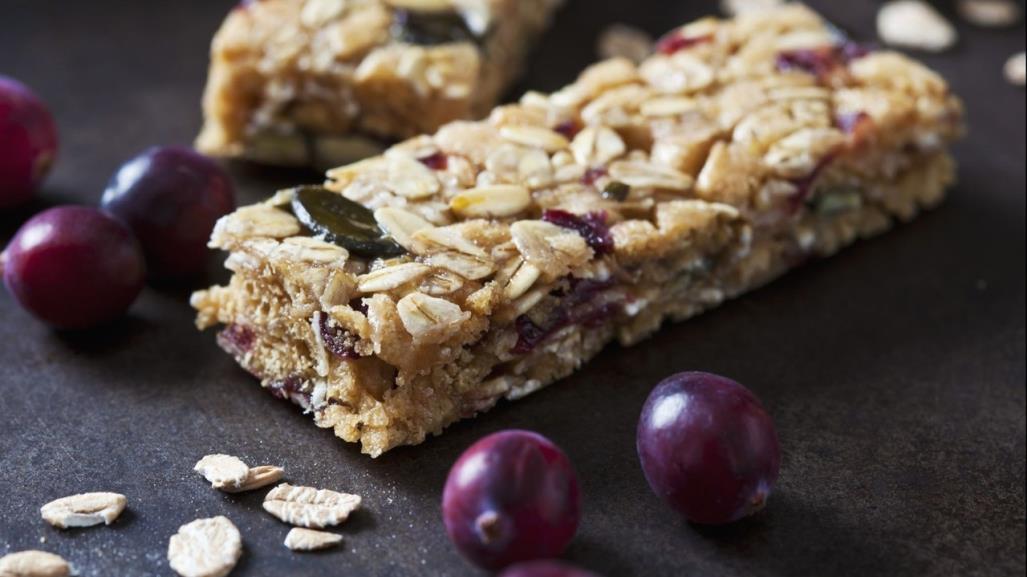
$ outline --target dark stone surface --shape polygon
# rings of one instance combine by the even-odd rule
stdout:
[[[643,346],[628,350],[612,348],[572,379],[516,404],[506,404],[419,447],[401,449],[373,462],[263,391],[215,347],[213,334],[196,334],[184,289],[148,290],[126,320],[100,332],[60,335],[34,322],[3,294],[0,307],[0,553],[36,546],[63,554],[86,576],[167,575],[166,541],[179,525],[196,517],[226,514],[244,534],[246,552],[235,575],[476,575],[457,555],[443,533],[437,505],[447,468],[463,448],[486,433],[509,427],[535,428],[564,446],[581,474],[586,513],[568,557],[608,576],[703,575],[1024,575],[1025,565],[1025,177],[1024,91],[1005,84],[999,72],[1006,57],[1024,48],[1024,28],[988,32],[960,25],[963,43],[953,53],[927,58],[967,100],[973,132],[958,149],[963,179],[943,208],[887,236],[799,270],[778,283],[691,322],[669,328]],[[197,131],[208,41],[231,1],[4,0],[0,8],[0,71],[30,83],[54,108],[63,137],[62,157],[37,206],[0,216],[0,242],[42,204],[98,201],[106,181],[120,163],[152,143],[188,143]],[[754,389],[775,416],[785,450],[781,483],[766,512],[736,526],[714,530],[690,527],[658,502],[645,485],[634,451],[634,422],[649,388],[667,375],[687,368],[729,374]],[[260,510],[261,493],[233,496],[212,492],[190,469],[200,455],[221,451],[287,467],[289,481],[362,493],[368,506],[344,527],[345,547],[329,554],[294,555],[281,546],[287,528]],[[593,39],[606,22],[630,21],[657,32],[714,8],[712,2],[573,0],[533,62],[529,85],[549,90],[568,80],[593,57]],[[53,498],[88,490],[122,491],[129,496],[129,510],[114,527],[58,532],[42,523],[37,508]],[[316,175],[234,168],[245,201],[256,200],[280,185],[317,180]],[[874,2],[812,2],[847,29],[871,34]]]

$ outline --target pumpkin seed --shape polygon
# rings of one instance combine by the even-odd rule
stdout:
[[[606,186],[602,192],[602,198],[609,200],[614,200],[620,202],[625,201],[628,197],[632,188],[623,182],[613,181]]]
[[[334,243],[345,248],[354,254],[370,258],[399,256],[407,252],[403,248],[383,232],[370,210],[336,193],[319,186],[305,186],[296,189],[292,205],[293,212],[303,225],[307,227],[317,237],[325,241]]]

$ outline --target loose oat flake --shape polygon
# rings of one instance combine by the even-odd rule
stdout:
[[[250,469],[243,461],[233,456],[221,454],[206,455],[194,465],[194,470],[204,476],[211,484],[213,488],[222,490],[239,489],[246,481],[249,475]]]
[[[1013,85],[1024,86],[1027,79],[1027,58],[1024,51],[1011,57],[1007,62],[1004,69],[1006,77]]]
[[[44,520],[57,528],[88,527],[102,523],[109,525],[115,521],[125,508],[127,500],[123,494],[104,492],[94,492],[69,496],[52,501],[44,505],[41,509],[41,514]]]
[[[290,530],[285,539],[284,545],[291,550],[296,551],[311,551],[324,549],[336,546],[342,542],[342,536],[334,533],[296,527]]]
[[[319,529],[340,524],[346,520],[350,514],[360,507],[362,497],[326,490],[282,484],[271,490],[265,498],[263,506],[266,511],[282,521],[296,526]]]
[[[941,52],[953,46],[957,40],[957,33],[954,27],[936,10],[929,4],[921,0],[896,0],[883,6],[877,14],[877,28],[879,37],[889,45],[933,52]]]
[[[280,467],[267,465],[250,468],[246,479],[243,484],[237,487],[229,486],[220,490],[230,493],[238,493],[250,491],[262,488],[278,482],[284,475],[284,469]]]
[[[67,577],[70,573],[70,566],[64,559],[53,553],[35,550],[29,550],[10,554],[0,557],[0,577]]]
[[[182,577],[223,577],[229,574],[240,558],[242,551],[241,535],[232,522],[222,515],[215,518],[199,519],[182,526],[177,533],[169,539],[168,558],[171,568]]]
[[[958,5],[959,14],[967,21],[977,26],[994,28],[1012,26],[1019,21],[1021,14],[1020,6],[1013,0],[959,0]]]

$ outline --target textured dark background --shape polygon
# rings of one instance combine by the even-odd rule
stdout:
[[[1023,575],[1025,570],[1025,118],[1024,90],[1007,85],[1000,74],[1005,57],[1024,48],[1024,28],[986,32],[961,25],[962,43],[953,53],[927,58],[967,100],[972,132],[958,148],[963,180],[943,208],[887,236],[795,272],[780,282],[691,322],[669,328],[643,346],[628,350],[612,348],[572,379],[516,404],[506,404],[417,448],[403,448],[373,462],[312,424],[289,405],[275,401],[215,347],[213,335],[196,333],[184,289],[149,289],[124,321],[101,332],[72,335],[52,333],[0,296],[0,553],[32,547],[53,550],[73,561],[83,576],[170,575],[164,556],[169,535],[192,518],[226,514],[242,529],[246,551],[235,575],[476,575],[451,548],[442,529],[437,504],[448,467],[462,449],[484,434],[512,426],[537,429],[564,447],[578,468],[584,491],[585,518],[567,557],[609,576],[706,575]],[[208,42],[232,1],[110,0],[0,0],[0,71],[30,83],[52,106],[62,131],[61,158],[36,207],[0,216],[0,242],[6,242],[20,222],[47,204],[97,201],[108,178],[122,161],[150,144],[188,143],[198,130]],[[634,427],[642,402],[655,382],[685,368],[729,374],[754,389],[775,417],[785,451],[781,481],[766,513],[730,528],[697,530],[677,518],[648,491],[634,452]],[[232,452],[252,463],[284,464],[292,482],[361,493],[367,506],[344,527],[345,547],[327,554],[293,555],[281,545],[287,528],[260,510],[261,493],[230,497],[211,490],[190,469],[199,456],[212,452]],[[607,22],[628,21],[657,33],[714,9],[712,2],[572,0],[534,58],[526,86],[555,89],[594,58],[594,38]],[[52,498],[93,489],[127,493],[130,507],[114,527],[59,532],[42,523],[37,508]],[[318,177],[233,167],[244,202],[259,199],[279,186]],[[812,2],[846,29],[871,35],[875,2]]]

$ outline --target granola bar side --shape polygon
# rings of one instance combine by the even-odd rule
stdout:
[[[415,444],[451,423],[489,408],[502,398],[517,399],[572,373],[614,338],[632,345],[655,331],[666,320],[682,320],[765,283],[810,258],[828,256],[860,238],[876,235],[938,203],[956,176],[946,145],[961,134],[962,107],[939,76],[897,53],[868,52],[838,37],[818,16],[800,5],[727,21],[708,19],[675,30],[660,43],[659,52],[638,66],[618,59],[591,67],[574,84],[552,95],[528,94],[518,105],[496,108],[485,122],[454,122],[433,135],[404,141],[379,157],[330,171],[326,188],[373,211],[378,223],[406,252],[398,257],[364,258],[312,237],[287,209],[294,192],[284,192],[263,204],[242,209],[219,223],[211,245],[230,251],[231,284],[194,295],[200,328],[224,324],[219,342],[275,394],[304,406],[323,425],[375,456],[400,444]]]

